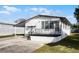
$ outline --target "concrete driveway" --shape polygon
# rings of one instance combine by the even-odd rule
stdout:
[[[32,52],[41,47],[45,44],[37,41],[26,40],[28,39],[21,37],[14,37],[12,38],[5,38],[5,41],[3,37],[2,40],[0,37],[0,53],[28,53]]]

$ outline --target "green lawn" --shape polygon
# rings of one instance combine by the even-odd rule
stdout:
[[[72,35],[67,37],[59,42],[55,43],[51,43],[47,44],[40,48],[33,52],[40,53],[70,53],[74,52],[72,53],[77,52],[75,53],[79,52],[79,34],[72,34]]]

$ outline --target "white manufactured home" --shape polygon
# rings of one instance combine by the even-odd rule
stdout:
[[[31,18],[28,19],[28,20],[21,22],[15,25],[21,27],[25,27],[25,31],[24,29],[25,33],[25,36],[29,36],[30,38],[30,40],[38,41],[48,43],[53,42],[57,42],[61,40],[69,35],[70,35],[71,29],[71,23],[64,17],[53,16],[43,15],[39,15],[35,16]]]

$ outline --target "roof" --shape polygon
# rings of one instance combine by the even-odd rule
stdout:
[[[36,17],[45,17],[56,18],[60,18],[61,21],[67,24],[71,25],[70,21],[65,17],[55,16],[43,15],[39,15],[35,16]],[[32,19],[31,17],[30,19]],[[33,17],[33,18],[34,18],[34,17]]]
[[[25,22],[26,23],[32,19],[35,18],[41,17],[45,17],[56,18],[60,18],[61,21],[67,24],[71,25],[71,24],[67,18],[65,17],[55,16],[43,15],[37,15],[35,16],[30,18],[17,24],[15,25],[17,26],[21,26],[21,27],[25,26]]]
[[[14,24],[7,23],[1,22],[0,23],[0,24],[9,25],[13,25],[14,27]]]

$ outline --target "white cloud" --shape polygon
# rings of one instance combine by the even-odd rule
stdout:
[[[52,10],[50,10],[46,8],[39,8],[40,15],[41,14],[48,15],[52,15]]]
[[[52,11],[47,10],[42,12],[39,14],[46,15],[53,15]]]
[[[46,8],[39,8],[40,13],[41,12],[49,10]]]
[[[38,10],[38,8],[31,8],[30,10],[37,12]]]
[[[0,11],[0,14],[4,14],[9,15],[11,13],[7,11]]]
[[[8,15],[15,12],[20,11],[22,10],[15,7],[9,6],[3,6],[4,10],[2,10],[1,9],[0,14],[7,14]]]
[[[36,14],[49,15],[57,15],[63,13],[61,11],[57,10],[52,10],[45,8],[40,8],[36,7],[38,8],[34,7],[33,8],[25,9],[26,12],[30,12],[31,14],[35,13],[33,14],[37,13]]]
[[[15,7],[7,6],[3,6],[3,7],[6,11],[15,12],[20,11],[22,10]]]

